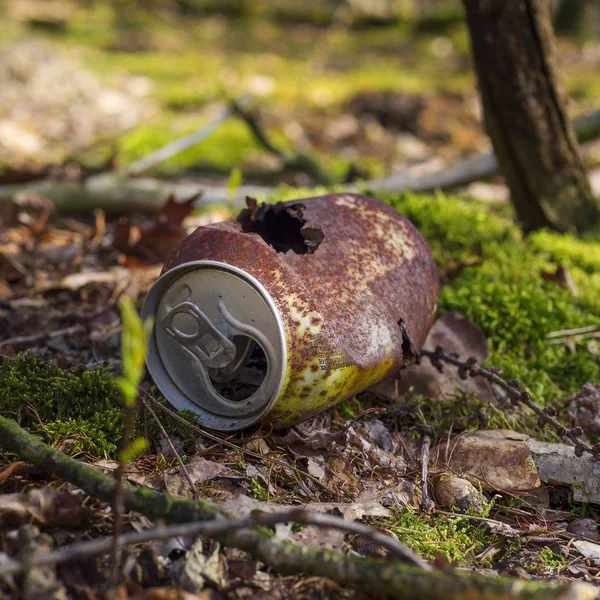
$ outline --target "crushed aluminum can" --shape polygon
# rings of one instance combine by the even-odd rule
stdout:
[[[258,422],[277,428],[289,427],[396,373],[415,358],[433,321],[437,305],[439,286],[436,268],[428,246],[412,224],[390,206],[360,194],[336,194],[271,205],[259,205],[251,199],[236,221],[199,227],[171,252],[161,275],[148,294],[141,314],[156,317],[147,360],[148,369],[159,389],[176,408],[192,410],[201,425],[218,430],[238,430]]]

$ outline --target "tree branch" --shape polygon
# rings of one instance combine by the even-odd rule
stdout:
[[[555,417],[558,411],[553,407],[547,407],[543,409],[534,402],[527,391],[519,391],[521,384],[517,379],[506,381],[500,376],[500,371],[492,367],[485,368],[476,366],[477,360],[474,356],[464,360],[460,360],[457,355],[444,353],[442,346],[437,346],[434,351],[422,349],[420,354],[429,358],[433,366],[442,372],[443,368],[442,362],[446,362],[457,366],[459,375],[464,380],[469,376],[474,377],[482,377],[502,388],[507,394],[513,404],[523,404],[529,408],[538,415],[538,424],[541,428],[549,424],[560,436],[568,439],[574,444],[576,456],[582,456],[585,452],[600,458],[600,443],[592,447],[580,439],[584,433],[581,427],[568,428],[561,424]]]
[[[446,600],[463,600],[466,596],[485,600],[590,600],[596,596],[595,588],[586,584],[559,585],[555,586],[540,582],[511,580],[499,577],[493,578],[457,571],[426,570],[404,563],[378,559],[361,559],[323,550],[315,550],[279,541],[262,532],[242,529],[215,534],[213,538],[225,545],[240,548],[282,574],[304,573],[329,578],[343,586],[356,586],[372,594],[408,600],[433,600],[443,596]],[[111,502],[115,487],[114,479],[49,447],[40,440],[20,427],[13,421],[0,416],[0,446],[47,471],[78,486],[89,494],[107,502]],[[145,514],[148,518],[173,523],[188,523],[192,521],[215,521],[229,518],[228,514],[204,501],[195,501],[156,493],[148,489],[124,486],[124,499],[126,508]]]
[[[479,180],[498,174],[499,170],[499,164],[493,152],[467,158],[443,170],[415,177],[404,173],[393,174],[385,178],[369,181],[364,184],[369,190],[392,192],[410,191],[415,192],[426,192],[438,189],[452,189],[464,186]],[[579,117],[572,122],[578,142],[582,144],[591,141],[600,137],[600,109],[586,115]]]
[[[169,526],[159,526],[142,531],[121,535],[116,538],[116,543],[119,548],[126,546],[179,537],[195,537],[201,535],[208,537],[214,537],[241,529],[250,529],[262,526],[270,527],[282,523],[293,523],[335,529],[367,538],[389,551],[390,555],[401,560],[417,561],[419,567],[431,572],[432,566],[420,559],[395,539],[358,522],[348,522],[341,518],[321,513],[313,513],[302,509],[288,511],[270,514],[256,511],[246,518],[226,520],[202,521]],[[105,537],[99,539],[72,544],[51,552],[40,551],[20,561],[12,560],[2,568],[2,575],[16,574],[37,567],[60,564],[74,560],[80,560],[111,552],[115,537]]]

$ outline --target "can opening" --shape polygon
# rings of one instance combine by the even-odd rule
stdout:
[[[247,208],[242,210],[236,220],[241,224],[243,233],[256,233],[277,252],[286,253],[290,251],[297,254],[313,254],[325,237],[321,229],[307,226],[307,220],[303,218],[304,205],[299,203],[291,204],[279,203],[275,205],[265,204],[258,205],[257,201],[252,198],[247,198]]]
[[[240,402],[252,396],[262,384],[267,374],[268,361],[263,348],[256,342],[247,336],[237,335],[232,339],[237,349],[236,356],[230,366],[220,369],[209,369],[208,373],[215,390],[226,399],[233,402]]]

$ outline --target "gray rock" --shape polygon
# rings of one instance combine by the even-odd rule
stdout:
[[[600,503],[600,462],[589,455],[579,457],[575,456],[574,448],[565,444],[542,442],[530,439],[529,447],[539,475],[540,479],[546,483],[571,487],[574,501],[585,503]]]

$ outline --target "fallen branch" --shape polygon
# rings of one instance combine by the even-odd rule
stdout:
[[[277,147],[271,141],[255,116],[251,113],[245,110],[241,104],[237,101],[232,101],[232,108],[237,116],[243,120],[250,130],[258,143],[267,151],[279,159],[285,168],[302,172],[310,176],[316,184],[328,185],[332,183],[330,177],[323,171],[315,160],[306,154],[300,153],[290,155]]]
[[[264,532],[245,529],[217,533],[213,537],[224,545],[240,548],[282,574],[295,574],[302,573],[329,578],[343,586],[356,586],[371,594],[403,599],[431,600],[443,597],[449,600],[461,600],[467,597],[489,600],[525,599],[530,600],[590,600],[596,596],[595,588],[586,584],[551,585],[541,582],[512,580],[499,577],[492,578],[458,571],[426,570],[413,565],[385,560],[348,557],[335,552],[312,549],[278,541]],[[6,451],[14,453],[48,472],[72,483],[91,495],[109,503],[112,499],[116,485],[114,479],[50,447],[9,419],[0,416],[0,444]],[[145,514],[148,518],[173,523],[189,523],[193,521],[212,521],[231,518],[228,514],[205,501],[196,501],[156,493],[149,489],[124,486],[124,499],[127,509]]]
[[[592,447],[580,439],[584,433],[581,427],[568,428],[561,424],[555,417],[558,411],[553,407],[540,408],[532,399],[528,391],[519,391],[521,385],[519,381],[515,379],[508,381],[502,379],[500,370],[491,367],[485,368],[476,366],[477,360],[474,356],[462,361],[455,355],[445,353],[439,345],[434,351],[423,349],[421,355],[428,357],[435,368],[442,372],[444,361],[458,367],[458,374],[463,379],[470,377],[482,377],[502,388],[507,394],[513,404],[523,404],[529,408],[538,415],[538,426],[551,425],[558,435],[571,441],[575,447],[575,455],[580,456],[587,452],[596,458],[600,457],[600,444],[596,444]]]
[[[362,536],[387,549],[391,556],[405,561],[407,555],[407,548],[391,537],[358,522],[348,522],[341,518],[325,514],[311,512],[301,509],[270,514],[255,511],[249,516],[241,519],[204,521],[168,526],[160,526],[141,531],[118,536],[116,542],[118,548],[155,541],[171,539],[179,537],[195,537],[201,535],[208,537],[214,537],[240,529],[250,529],[262,526],[271,527],[277,524],[290,523],[336,529],[344,532]],[[72,544],[51,552],[38,552],[22,560],[12,560],[2,565],[2,575],[13,575],[38,567],[61,564],[69,561],[86,559],[111,552],[114,538],[105,537],[100,539]],[[414,555],[422,569],[431,571],[432,567]]]
[[[174,141],[147,156],[140,159],[124,168],[122,172],[123,175],[138,175],[178,154],[187,149],[199,143],[205,139],[211,134],[223,123],[236,113],[233,103],[223,109],[210,121],[198,130]],[[235,101],[235,106],[243,106],[248,103],[250,99],[250,95],[245,95]]]
[[[166,198],[173,195],[177,201],[188,198],[202,190],[203,194],[195,206],[200,207],[212,204],[229,204],[235,207],[243,207],[247,196],[262,199],[271,194],[274,188],[267,186],[239,186],[231,199],[231,192],[226,186],[206,187],[193,182],[174,183],[151,178],[130,178],[118,173],[103,173],[78,182],[45,180],[28,184],[0,186],[0,202],[9,201],[18,193],[40,193],[49,198],[60,213],[88,213],[97,207],[109,214],[121,214],[135,212],[156,213],[164,204]],[[424,192],[453,189],[493,175],[499,171],[495,156],[491,153],[469,158],[440,171],[421,175],[397,174],[381,179],[339,186],[339,191],[357,192],[362,190],[399,193],[403,191]],[[574,120],[574,125],[580,144],[600,137],[600,110]]]
[[[169,196],[173,195],[177,201],[182,201],[203,191],[203,196],[194,204],[197,208],[214,204],[231,204],[236,207],[244,205],[246,196],[265,198],[274,188],[248,185],[237,188],[232,199],[230,190],[226,187],[206,187],[193,182],[180,182],[176,183],[153,178],[129,178],[117,173],[105,173],[90,177],[80,182],[57,181],[47,180],[30,184],[0,186],[0,202],[9,201],[18,194],[41,194],[50,199],[58,212],[71,214],[88,213],[99,207],[107,214],[125,214],[135,212],[154,213],[160,210]]]
[[[445,190],[465,186],[476,181],[495,175],[499,172],[499,165],[494,153],[486,153],[465,159],[443,170],[431,173],[426,173],[417,177],[404,173],[393,174],[385,178],[369,181],[364,184],[369,190],[392,192],[410,191],[415,192],[426,192],[438,189]],[[598,110],[573,120],[573,126],[580,145],[600,137],[600,110]]]

